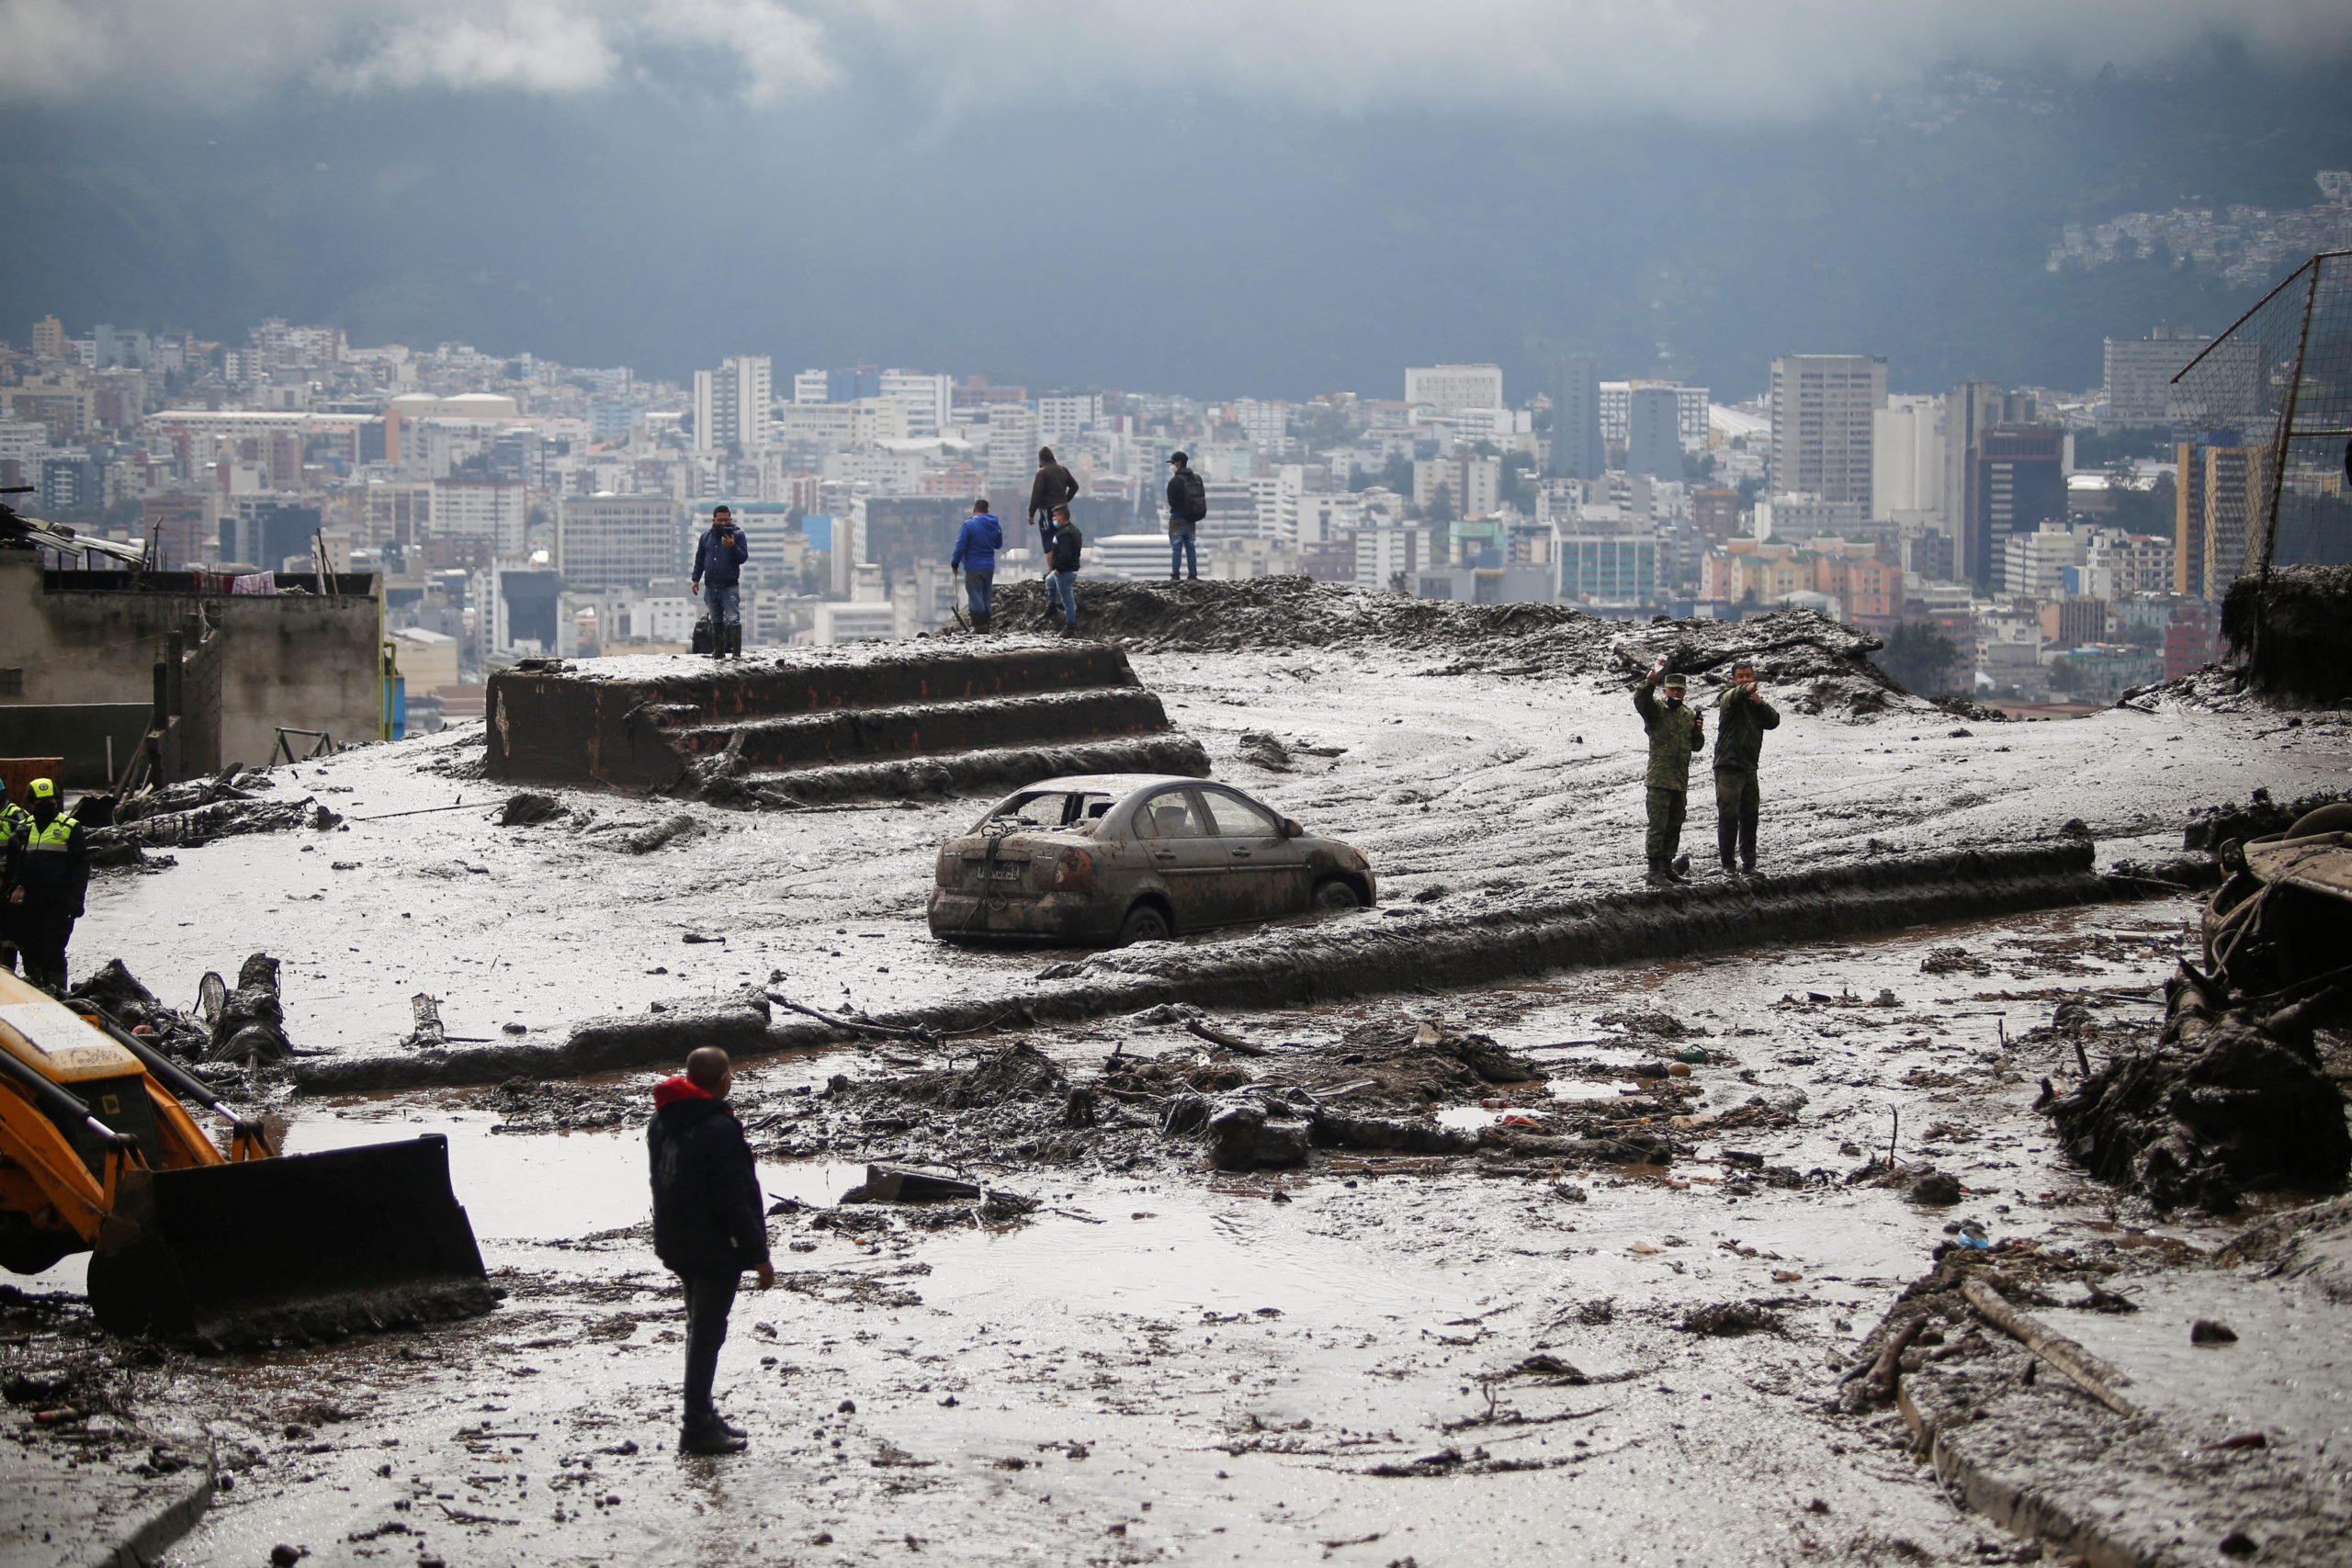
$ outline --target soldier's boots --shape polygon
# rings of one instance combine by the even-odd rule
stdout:
[[[1675,879],[1667,863],[1658,859],[1650,859],[1645,879],[1647,885],[1654,886],[1669,886],[1675,885]]]

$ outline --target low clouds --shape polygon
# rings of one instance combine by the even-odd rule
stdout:
[[[1196,94],[1341,116],[1397,108],[1566,119],[1650,113],[1709,125],[1796,119],[1864,93],[1905,87],[1937,67],[2158,69],[2210,43],[2235,44],[2274,68],[2324,68],[2352,56],[2352,8],[2336,0],[0,0],[0,102],[72,105],[134,90],[143,100],[231,112],[266,95],[494,92],[554,97],[611,91],[640,76],[675,75],[763,107],[874,84],[945,110],[978,110],[1011,84],[1044,96],[1109,102]]]

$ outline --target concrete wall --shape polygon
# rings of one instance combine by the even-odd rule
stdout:
[[[60,706],[0,702],[0,757],[51,756],[62,758],[62,784],[74,790],[98,790],[112,783],[107,760],[111,754],[117,773],[135,754],[149,728],[153,704],[81,704]]]
[[[374,577],[348,576],[335,581],[340,592],[262,597],[198,592],[187,574],[44,572],[36,551],[0,550],[0,670],[22,670],[20,694],[0,698],[0,705],[152,705],[154,670],[171,632],[186,632],[191,651],[200,644],[193,630],[200,615],[214,630],[199,659],[190,658],[185,714],[200,728],[217,723],[220,764],[266,765],[280,727],[327,730],[338,744],[377,739],[379,726],[381,609]],[[217,720],[209,699],[217,674]]]

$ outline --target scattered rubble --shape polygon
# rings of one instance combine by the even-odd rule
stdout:
[[[2243,660],[2253,686],[2277,699],[2331,705],[2352,698],[2352,564],[2274,566],[2266,576],[2242,575],[2231,584],[2222,607],[2221,630],[2234,654]]]
[[[241,965],[236,987],[228,991],[218,1012],[210,1016],[209,1061],[242,1063],[249,1066],[276,1065],[294,1054],[286,1033],[283,1006],[279,991],[279,962],[266,953],[254,953]]]
[[[1089,590],[1088,625],[1144,649],[1167,651],[1313,649],[1377,649],[1387,654],[1444,659],[1434,673],[1567,674],[1629,682],[1663,652],[1699,686],[1724,684],[1735,660],[1753,662],[1761,681],[1800,713],[1853,718],[1926,708],[1868,658],[1883,646],[1875,637],[1809,611],[1786,611],[1737,622],[1669,619],[1635,626],[1555,604],[1474,604],[1372,592],[1286,575],[1204,585],[1152,581],[1098,581]],[[1012,620],[1044,613],[1042,589],[1025,581],[1000,590],[1000,613]]]

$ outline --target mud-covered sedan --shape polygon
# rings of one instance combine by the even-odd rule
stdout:
[[[939,852],[928,911],[931,931],[941,940],[1039,939],[1059,942],[1120,944],[1318,910],[1339,911],[1373,904],[1375,880],[1364,854],[1346,843],[1307,833],[1300,825],[1228,784],[1174,775],[1106,774],[1058,777],[1023,788],[995,805],[969,832],[947,841]]]

